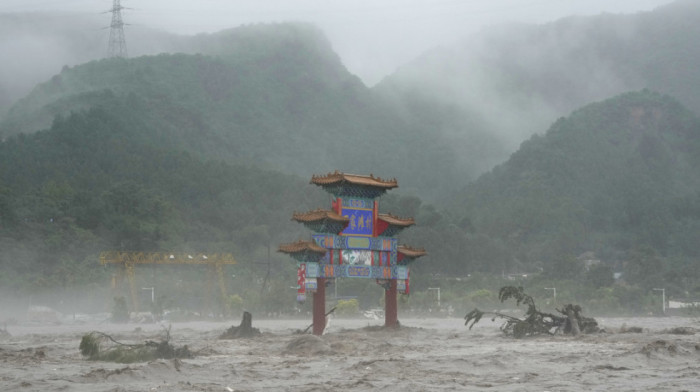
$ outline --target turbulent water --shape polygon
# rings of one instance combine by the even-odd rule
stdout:
[[[383,321],[334,319],[323,337],[295,334],[295,330],[307,328],[309,320],[253,320],[253,325],[263,332],[253,339],[219,340],[218,335],[239,321],[220,323],[176,323],[171,325],[171,342],[177,346],[186,344],[197,355],[194,359],[166,360],[127,364],[88,361],[82,358],[78,348],[83,333],[96,330],[108,333],[120,342],[135,343],[160,339],[166,324],[112,324],[100,323],[22,324],[7,326],[10,336],[0,337],[0,391],[367,391],[380,390],[404,392],[454,390],[483,391],[700,391],[700,321],[690,317],[597,319],[608,332],[580,337],[553,336],[517,340],[503,336],[498,328],[500,324],[485,319],[469,331],[460,319],[402,319],[402,328],[391,331],[377,328]],[[630,327],[642,327],[641,333],[620,333]]]

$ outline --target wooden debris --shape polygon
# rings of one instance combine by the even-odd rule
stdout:
[[[117,341],[111,336],[102,332],[94,331],[83,336],[80,343],[79,348],[82,355],[88,359],[121,363],[144,362],[156,359],[192,358],[193,354],[189,350],[187,345],[180,347],[175,347],[170,344],[170,328],[168,328],[164,339],[159,342],[147,341],[142,344],[127,344]],[[104,348],[105,343],[111,344],[111,346]]]
[[[593,333],[601,331],[595,319],[582,316],[580,306],[569,304],[560,309],[556,310],[564,316],[541,312],[537,309],[533,298],[525,293],[522,287],[506,286],[499,289],[499,300],[503,302],[512,298],[516,300],[516,305],[525,304],[528,308],[523,319],[496,312],[485,312],[475,309],[465,315],[465,323],[470,329],[485,315],[489,314],[493,316],[493,320],[499,318],[507,320],[500,328],[505,334],[517,338],[546,334],[552,335],[558,332],[566,334],[577,335],[581,333]]]
[[[221,339],[229,339],[246,338],[255,336],[260,335],[259,329],[252,327],[252,314],[246,311],[245,311],[242,318],[241,322],[239,326],[232,326],[219,337]]]
[[[294,333],[299,334],[305,334],[313,327],[313,323],[311,324],[303,330],[298,330]],[[326,317],[335,312],[337,306],[326,312],[324,316]]]

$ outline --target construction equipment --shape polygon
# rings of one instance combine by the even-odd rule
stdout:
[[[223,266],[236,264],[236,262],[231,254],[205,254],[167,253],[131,252],[107,251],[100,254],[99,258],[101,265],[112,264],[121,264],[123,267],[121,273],[126,275],[128,280],[133,312],[138,312],[137,292],[134,277],[134,265],[159,264],[165,264],[172,265],[176,264],[199,265],[204,265],[208,267],[208,271],[209,287],[214,287],[218,284],[222,298],[225,300],[227,296],[226,286],[224,277]]]

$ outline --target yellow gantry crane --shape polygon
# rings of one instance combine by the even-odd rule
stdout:
[[[99,258],[101,265],[112,264],[119,264],[123,266],[121,273],[125,274],[128,280],[133,311],[138,312],[137,292],[134,279],[134,265],[157,264],[175,264],[204,265],[208,267],[209,287],[214,287],[218,283],[222,298],[225,300],[227,296],[226,286],[224,277],[223,266],[236,264],[236,262],[231,254],[205,254],[167,253],[131,252],[107,251],[100,254]]]

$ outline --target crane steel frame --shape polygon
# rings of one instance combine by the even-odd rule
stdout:
[[[124,267],[122,271],[126,276],[128,280],[133,312],[138,312],[139,308],[137,298],[137,292],[134,278],[135,276],[134,265],[157,264],[169,264],[206,265],[208,268],[209,287],[213,287],[218,283],[223,301],[227,298],[227,293],[223,270],[223,265],[233,265],[237,263],[231,254],[202,254],[172,253],[108,251],[100,253],[99,260],[102,265],[111,264],[120,264]]]

